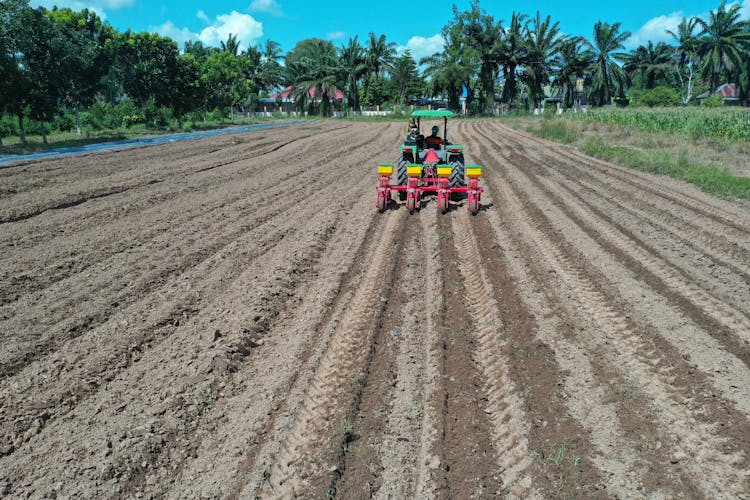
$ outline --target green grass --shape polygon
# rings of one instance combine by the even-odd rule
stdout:
[[[684,135],[694,139],[705,138],[714,138],[738,141],[750,141],[750,110],[746,108],[710,108],[688,107],[686,108],[637,108],[615,109],[595,109],[585,113],[568,115],[569,119],[623,126],[627,128],[641,130],[649,132],[663,132]]]
[[[549,118],[528,117],[524,119],[510,119],[508,124],[549,140],[573,145],[588,155],[647,172],[670,176],[693,184],[706,192],[725,199],[750,200],[750,178],[732,173],[725,166],[736,160],[730,151],[747,149],[750,139],[730,139],[725,136],[736,136],[743,129],[746,117],[750,117],[750,112],[743,109],[697,109],[655,110],[595,110],[588,113]],[[701,123],[708,123],[700,141],[682,138],[697,131],[695,123],[700,118]],[[708,162],[695,159],[703,147],[715,151]],[[725,125],[736,132],[723,133],[711,127],[721,127],[722,120],[729,120],[733,124]],[[637,121],[644,116],[655,118],[654,122]],[[676,124],[681,116],[686,123],[681,129]]]
[[[583,144],[580,149],[587,154],[601,159],[636,168],[643,171],[665,175],[686,181],[700,187],[703,191],[728,199],[736,198],[750,201],[750,178],[733,175],[724,168],[692,162],[686,150],[682,150],[676,155],[671,152],[657,149],[649,150],[639,150],[628,147],[608,144],[600,138],[589,138]]]

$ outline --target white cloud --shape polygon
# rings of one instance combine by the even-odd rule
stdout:
[[[280,4],[275,0],[252,0],[252,1],[248,9],[252,12],[258,12],[270,14],[276,16],[280,16],[283,14]]]
[[[397,52],[399,55],[404,53],[408,49],[413,57],[417,62],[422,58],[426,57],[443,50],[444,44],[444,40],[441,34],[436,34],[428,38],[420,36],[414,36],[409,39],[406,44],[397,47]]]
[[[178,47],[182,48],[185,42],[198,39],[198,34],[192,32],[187,28],[179,28],[171,21],[167,21],[159,26],[151,26],[149,29],[150,32],[155,32],[162,36],[169,37],[178,43]]]
[[[203,21],[207,24],[210,24],[210,20],[206,14],[203,10],[199,10],[196,15],[197,18]]]
[[[211,25],[203,29],[198,36],[201,41],[207,45],[218,46],[222,41],[226,41],[230,34],[236,35],[242,49],[252,45],[263,36],[263,24],[255,19],[250,15],[233,11],[229,14],[218,15],[215,22]]]
[[[337,40],[345,38],[347,35],[347,33],[343,31],[334,31],[336,32],[331,32],[327,34],[327,39],[330,40]]]
[[[647,21],[639,30],[635,31],[625,43],[626,48],[635,48],[641,45],[646,45],[649,40],[655,43],[671,40],[671,36],[665,32],[669,30],[676,32],[678,26],[684,17],[688,17],[681,11],[676,11],[669,14],[655,17]]]

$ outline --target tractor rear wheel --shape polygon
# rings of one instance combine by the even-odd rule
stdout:
[[[401,186],[405,186],[408,180],[407,165],[410,163],[409,158],[401,157],[397,163],[396,172],[396,184]],[[399,201],[404,201],[406,198],[406,191],[398,191]]]
[[[449,187],[461,187],[466,185],[465,174],[465,169],[462,157],[460,161],[453,161],[451,164],[452,169],[451,174],[449,178]],[[452,193],[452,197],[454,201],[458,201],[463,198],[463,193]]]

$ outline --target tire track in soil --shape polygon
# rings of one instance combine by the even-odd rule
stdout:
[[[488,417],[484,410],[485,402],[482,375],[475,363],[477,341],[471,327],[471,319],[461,297],[464,292],[450,223],[445,217],[435,213],[435,199],[431,196],[417,217],[425,219],[437,244],[437,251],[430,256],[436,263],[439,283],[433,307],[437,340],[432,356],[437,367],[437,386],[428,407],[434,420],[430,451],[426,458],[425,481],[430,480],[431,491],[438,498],[466,498],[498,494],[503,489],[496,467],[497,459],[492,442],[486,438],[493,432]]]
[[[358,192],[361,191],[365,184],[365,182],[367,179],[363,177],[362,180],[362,182],[360,182],[360,187],[355,190],[356,191]],[[137,477],[136,480],[131,482],[137,485],[138,483]],[[128,488],[131,488],[135,486],[133,486],[128,486]],[[143,471],[141,471],[140,474],[143,474]],[[326,212],[322,212],[320,213],[324,213]]]
[[[724,284],[726,288],[732,287],[720,296],[706,290],[716,281],[717,276],[695,269],[695,261],[684,262],[671,248],[665,235],[660,234],[657,241],[665,250],[668,255],[662,256],[654,244],[647,243],[635,233],[642,232],[644,226],[659,225],[651,217],[641,213],[643,217],[627,217],[623,212],[630,211],[632,215],[638,215],[638,211],[625,206],[605,195],[601,195],[599,200],[586,200],[582,194],[575,192],[574,196],[598,216],[614,226],[622,234],[617,234],[613,241],[626,243],[635,240],[642,254],[644,249],[650,256],[647,261],[657,266],[659,258],[665,262],[661,266],[672,280],[681,283],[667,283],[671,287],[682,291],[711,310],[716,310],[719,318],[729,317],[740,323],[736,326],[739,331],[746,331],[748,327],[741,322],[748,322],[747,314],[736,308],[748,307],[747,297],[739,298],[738,306],[730,307],[731,311],[722,311],[725,307],[724,302],[733,302],[733,297],[738,294],[749,295],[748,282],[745,265],[736,262],[726,263],[727,258],[704,248],[696,248],[693,238],[682,238],[670,228],[665,228],[673,237],[673,246],[684,246],[695,249],[702,255],[707,254],[715,261],[724,266],[727,272],[733,272],[741,278]],[[546,168],[544,174],[556,174],[565,178],[571,183],[587,184],[585,180],[589,175],[578,167],[567,162],[561,162],[580,172],[583,179],[575,179],[564,169]],[[539,154],[539,162],[543,165],[561,164],[560,160],[547,154]],[[510,160],[517,157],[515,153],[506,151],[502,155]],[[692,279],[701,279],[703,288],[688,282]],[[633,220],[643,220],[641,224],[633,227]],[[538,166],[528,173],[533,175],[540,170]],[[613,204],[617,204],[616,208],[609,208]],[[734,329],[735,324],[728,327]],[[725,281],[729,278],[723,277]]]
[[[58,364],[56,367],[58,375],[62,372],[71,382],[68,386],[77,387],[75,391],[60,396],[54,394],[45,396],[40,400],[31,401],[29,408],[41,405],[45,407],[51,406],[56,400],[58,406],[65,407],[65,411],[60,415],[54,412],[46,411],[46,416],[41,422],[36,418],[25,419],[21,426],[16,425],[14,431],[15,436],[26,435],[29,427],[36,426],[38,433],[55,418],[68,413],[79,403],[100,390],[101,385],[95,384],[76,384],[73,380],[95,380],[102,375],[91,372],[89,367],[84,370],[89,373],[79,373],[81,369],[68,373],[64,365]],[[129,336],[129,341],[141,345],[149,346],[154,342],[158,343],[169,337],[179,323],[175,318],[179,318],[184,310],[190,311],[196,307],[194,301],[186,297],[176,311],[167,310],[162,318],[154,318],[140,329],[138,334]],[[288,210],[273,215],[280,216],[288,226],[264,231],[262,224],[255,232],[262,238],[258,245],[263,249],[250,254],[245,253],[247,265],[254,260],[259,258],[271,251],[295,230],[293,218],[283,217],[286,212],[294,213],[298,204],[306,203],[306,197],[302,196],[297,203],[290,206]],[[140,354],[134,353],[129,349],[123,350],[117,346],[123,341],[119,341],[109,349],[99,353],[110,351],[110,355],[119,358],[124,354],[125,360],[115,364],[115,371],[112,370],[113,361],[97,363],[92,368],[107,370],[106,380],[112,380],[118,371],[126,369],[140,358]],[[236,233],[233,237],[221,239],[214,253],[209,254],[201,253],[205,260],[194,265],[199,267],[203,264],[214,259],[215,253],[222,248],[226,249],[226,245],[240,233]],[[233,274],[230,275],[228,281],[233,281],[235,277],[245,266],[234,266]],[[14,398],[9,398],[4,405],[6,413],[14,406],[13,402]],[[66,386],[61,380],[57,384],[45,388],[48,392],[58,385]],[[128,311],[123,311],[111,320],[115,322]],[[148,291],[143,291],[130,296],[146,296]],[[73,339],[68,338],[58,344],[68,346],[67,342]],[[243,245],[231,244],[236,250],[240,250]],[[360,182],[366,180],[365,172],[361,173]],[[171,287],[168,281],[162,286],[161,281],[157,283],[163,287]],[[207,268],[206,272],[216,273],[216,269]],[[318,176],[320,183],[326,182],[326,178]],[[16,442],[13,449],[17,449],[21,444]],[[329,186],[329,191],[335,191],[335,186]],[[3,384],[10,383],[12,379],[6,379]],[[51,349],[46,351],[47,355],[55,351]],[[10,414],[16,416],[21,409]],[[310,186],[311,192],[315,190],[315,186]],[[131,315],[138,316],[142,313],[132,313]],[[28,413],[27,408],[22,414]],[[320,166],[326,163],[322,160]],[[155,325],[153,331],[150,325]],[[147,283],[153,282],[148,278]]]
[[[750,374],[748,370],[749,354],[747,343],[739,339],[736,330],[725,327],[709,319],[685,298],[696,285],[691,284],[687,292],[677,284],[665,286],[666,279],[644,268],[644,262],[656,262],[650,255],[636,259],[631,256],[640,254],[638,248],[631,244],[623,249],[630,239],[630,233],[608,229],[609,219],[597,209],[595,205],[570,192],[564,187],[536,174],[538,166],[526,168],[526,173],[533,182],[522,181],[539,187],[542,191],[538,199],[550,199],[570,220],[617,260],[635,273],[641,282],[638,286],[642,287],[644,282],[654,291],[674,304],[686,316],[673,314],[670,318],[668,309],[651,309],[651,315],[658,314],[662,326],[660,335],[670,344],[667,348],[671,351],[679,350],[682,360],[677,356],[677,366],[683,366],[685,360],[691,360],[708,377],[723,396],[736,408],[745,415],[750,415]],[[652,305],[659,301],[659,297],[652,299],[645,299],[640,302]],[[693,327],[685,322],[685,316],[691,319]],[[643,297],[650,291],[642,289]],[[597,215],[606,224],[600,224]],[[650,321],[643,317],[642,324]],[[619,224],[612,223],[617,229]]]
[[[631,319],[609,304],[618,302],[608,298],[589,277],[587,268],[576,264],[575,260],[564,252],[559,240],[556,244],[546,238],[537,221],[543,221],[548,218],[540,211],[535,211],[534,217],[525,209],[532,205],[527,201],[523,203],[517,198],[515,192],[524,193],[514,181],[508,186],[500,184],[500,190],[518,213],[522,214],[530,233],[554,265],[556,271],[572,289],[608,340],[599,347],[609,351],[613,363],[619,362],[626,367],[632,378],[638,381],[638,387],[651,398],[651,404],[658,409],[657,413],[663,432],[673,435],[675,441],[680,442],[691,458],[684,465],[697,479],[705,494],[711,491],[741,492],[749,473],[740,464],[746,463],[746,453],[732,446],[728,438],[717,434],[713,423],[702,422],[691,412],[683,407],[685,400],[680,394],[685,388],[672,386],[675,382],[670,366],[664,366],[662,358],[635,332]],[[508,167],[502,169],[508,179]]]
[[[644,281],[677,306],[687,316],[713,336],[750,366],[750,319],[743,313],[690,281],[690,277],[620,223],[612,220],[594,204],[547,180],[540,180],[535,173],[537,165],[530,165],[525,174],[529,178],[522,181],[528,184],[530,179],[546,192],[544,196],[555,200],[558,207],[580,227],[584,229],[599,244],[623,262]],[[527,160],[513,157],[515,162]],[[605,224],[597,224],[598,219]]]
[[[187,469],[182,469],[176,483],[191,486],[184,490],[177,488],[170,493],[171,498],[181,498],[189,494],[237,498],[245,487],[255,490],[265,474],[265,464],[269,463],[268,450],[276,444],[269,436],[283,436],[289,424],[287,416],[296,409],[295,402],[303,397],[313,374],[309,371],[323,355],[317,351],[328,343],[324,326],[335,322],[351,298],[350,290],[359,279],[376,234],[371,200],[360,197],[353,206],[341,211],[336,224],[336,235],[316,268],[315,279],[307,283],[297,295],[305,298],[288,314],[278,314],[279,319],[268,326],[264,344],[253,358],[254,363],[239,371],[235,378],[250,381],[253,387],[261,388],[259,398],[254,394],[243,396],[247,388],[235,390],[236,396],[225,400],[227,404],[223,410],[234,415],[224,426],[213,433],[219,435],[218,443],[212,439],[204,439],[197,453],[200,460],[193,460]],[[368,176],[351,192],[358,193],[367,192],[372,183]],[[267,358],[275,352],[284,352],[288,357],[286,362]],[[243,457],[238,463],[232,456],[218,451],[227,449],[235,449],[235,455]],[[206,470],[214,471],[211,481],[204,480]]]
[[[537,333],[553,350],[558,364],[568,372],[564,380],[556,381],[573,410],[562,418],[580,419],[600,453],[590,458],[609,479],[600,488],[618,496],[628,496],[642,487],[656,497],[676,495],[663,491],[679,485],[678,491],[697,492],[689,477],[664,470],[663,464],[670,461],[670,454],[661,443],[666,438],[653,427],[653,417],[627,398],[615,398],[609,395],[618,388],[627,387],[628,377],[617,372],[615,367],[597,347],[586,341],[589,337],[600,335],[596,325],[591,325],[588,317],[565,283],[547,264],[547,258],[530,235],[527,226],[515,208],[503,196],[498,196],[492,210],[486,212],[490,224],[495,231],[497,241],[504,249],[509,266],[522,286],[521,292],[533,311],[540,328]],[[496,162],[488,157],[486,145],[473,138],[479,135],[475,129],[466,144],[472,144],[472,150],[480,152],[480,161],[491,167]],[[486,184],[488,199],[498,191],[491,182]]]
[[[108,303],[123,304],[129,296],[144,296],[163,286],[163,282],[197,265],[234,241],[247,229],[243,226],[234,229],[231,233],[219,238],[203,243],[197,238],[199,245],[205,245],[186,255],[180,250],[182,260],[168,270],[160,269],[157,280],[153,275],[146,275],[137,283],[108,295]],[[36,340],[25,352],[13,354],[14,364],[8,365],[0,360],[0,371],[9,376],[13,375],[30,363],[55,351],[57,346],[77,337],[109,320],[114,310],[101,314],[87,315],[76,322],[71,322],[69,316],[64,320],[64,324],[52,324],[48,322],[44,325],[48,331],[62,330],[69,333],[57,340],[51,339],[53,343],[49,345],[43,340]],[[281,214],[269,210],[266,215],[258,218],[257,225],[262,225],[277,217],[295,213],[300,205],[307,203],[304,198],[320,191],[320,186],[329,186],[336,177],[336,172],[326,172],[328,176],[322,176],[311,170],[297,172],[283,179],[275,185],[272,193],[262,194],[252,206],[269,206],[270,201],[296,184],[301,185],[301,196],[284,208]],[[181,229],[183,239],[187,238],[188,227],[192,226],[194,230],[216,232],[218,228],[224,227],[226,223],[217,213],[231,211],[234,204],[246,205],[245,196],[240,194],[233,200],[228,200],[229,205],[222,205],[211,211],[200,214],[200,218],[211,221],[208,227],[204,224],[198,224],[194,218],[186,221],[184,230]],[[66,296],[61,293],[64,289],[77,290],[78,297],[89,295],[89,291],[75,283],[61,283],[56,288],[49,291],[48,295],[65,297],[64,302],[73,303],[77,301],[77,296]],[[102,269],[133,266],[109,262],[106,260],[95,264],[94,274],[99,274]],[[34,301],[45,303],[45,313],[36,317],[54,318],[48,302],[41,296]],[[155,242],[161,240],[169,242],[171,235],[162,233]],[[129,261],[137,262],[142,258],[137,255],[126,255]],[[24,326],[6,322],[7,328],[15,330]],[[321,159],[316,165],[324,165],[330,155]],[[12,320],[11,316],[4,314],[5,321]],[[105,290],[96,290],[97,294],[104,295]],[[110,287],[117,288],[117,283],[110,283]],[[365,146],[360,144],[356,149],[360,149]],[[144,252],[148,252],[149,248],[143,248]],[[121,253],[112,254],[122,257]],[[84,275],[78,279],[86,279]],[[0,310],[8,310],[5,306]],[[27,315],[31,312],[27,309]]]
[[[419,227],[415,229],[417,249],[409,254],[407,265],[411,275],[398,276],[406,290],[406,298],[401,305],[402,325],[397,339],[396,372],[393,390],[394,394],[387,412],[387,425],[382,439],[383,445],[379,451],[383,467],[380,486],[373,496],[377,498],[432,498],[436,496],[433,479],[434,471],[440,467],[439,458],[432,451],[437,435],[434,404],[438,383],[438,337],[436,320],[443,305],[443,285],[440,279],[439,242],[437,234],[437,214],[432,209],[419,215]]]
[[[307,391],[307,395],[290,431],[283,439],[280,452],[276,457],[259,492],[259,496],[287,497],[313,491],[317,494],[323,493],[321,486],[333,483],[329,478],[336,471],[329,469],[340,453],[332,447],[337,447],[345,440],[334,438],[341,434],[336,417],[341,415],[337,401],[343,396],[344,401],[358,398],[359,394],[344,393],[361,373],[362,366],[366,369],[372,350],[373,323],[377,322],[383,313],[383,292],[388,290],[386,284],[391,281],[395,264],[392,258],[393,252],[397,252],[403,243],[400,228],[404,225],[404,210],[388,213],[376,250],[362,280],[342,318],[337,324],[326,352]]]

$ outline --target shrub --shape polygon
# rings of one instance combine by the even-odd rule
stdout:
[[[2,115],[0,118],[0,138],[3,138],[18,135],[18,130],[17,119],[18,118],[6,115]]]
[[[639,103],[649,107],[657,107],[680,106],[682,102],[678,91],[670,87],[663,86],[652,89],[645,90],[639,97]]]
[[[724,101],[722,96],[716,95],[711,95],[711,96],[704,98],[701,103],[702,106],[714,108],[716,107],[720,107],[724,105]]]

